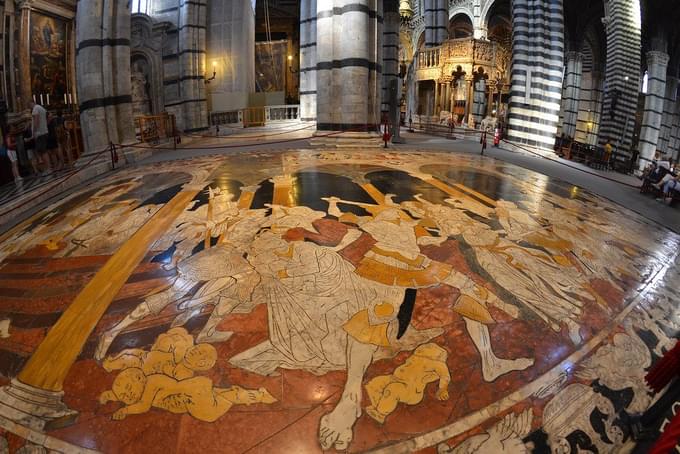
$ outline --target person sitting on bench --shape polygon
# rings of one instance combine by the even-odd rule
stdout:
[[[644,178],[641,188],[641,192],[645,193],[651,190],[653,186],[662,182],[664,177],[671,172],[671,161],[666,161],[659,160],[654,163],[652,168],[647,174]],[[657,189],[660,189],[660,186],[657,186]]]
[[[674,193],[680,192],[680,184],[677,174],[669,173],[664,177],[665,181],[662,187],[660,185],[659,187],[662,191],[662,198],[657,198],[656,201],[665,201],[668,205],[673,201],[674,197]],[[670,177],[667,180],[666,177]]]

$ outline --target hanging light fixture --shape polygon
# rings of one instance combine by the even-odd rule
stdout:
[[[410,23],[414,13],[411,4],[410,0],[400,0],[399,7],[399,12],[402,23],[406,24]]]

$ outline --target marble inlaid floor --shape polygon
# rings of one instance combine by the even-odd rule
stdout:
[[[642,381],[646,370],[673,344],[680,328],[677,254],[680,237],[604,199],[554,179],[487,158],[423,152],[410,153],[291,151],[283,153],[245,153],[160,163],[123,170],[60,200],[0,237],[0,385],[0,453],[37,445],[60,452],[208,453],[421,452],[427,453],[618,452],[631,447],[626,418],[648,408],[653,398]]]

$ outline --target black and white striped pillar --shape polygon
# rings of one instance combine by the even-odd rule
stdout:
[[[317,97],[317,77],[316,73],[317,55],[317,30],[316,26],[317,18],[317,0],[301,0],[300,39],[300,117],[302,121],[316,121],[317,109],[316,105]]]
[[[486,78],[481,77],[474,83],[473,112],[473,117],[476,125],[479,125],[484,118],[486,114],[486,105],[487,101],[486,86]]]
[[[680,153],[680,106],[678,106],[678,100],[675,101],[673,108],[674,113],[672,116],[670,124],[671,125],[667,152],[673,154],[674,160],[677,160]]]
[[[381,36],[379,24],[382,20],[381,12],[382,0],[330,0],[317,3],[317,130],[352,131],[376,131],[379,124],[380,75],[382,70],[379,60],[381,52]]]
[[[638,99],[639,88],[641,33],[641,25],[640,0],[609,0],[608,6],[609,15],[606,19],[607,53],[605,91],[602,118],[599,134],[599,142],[601,146],[611,140],[615,145],[618,153],[630,156]]]
[[[448,15],[447,0],[425,0],[424,4],[425,8],[425,47],[435,47],[440,45],[448,38]]]
[[[211,77],[213,69],[206,64],[206,0],[191,0],[180,3],[179,26],[179,77],[182,99],[183,121],[182,129],[186,132],[195,132],[208,128],[207,102],[206,95],[205,76]]]
[[[130,10],[127,3],[115,0],[80,0],[77,10],[76,23],[76,70],[81,124],[86,154],[102,151],[107,148],[111,142],[118,144],[129,144],[135,141],[133,121],[130,70]]]
[[[669,59],[668,53],[656,51],[651,51],[646,54],[647,59],[648,77],[648,90],[645,99],[645,105],[639,143],[639,157],[638,166],[639,170],[643,170],[653,160],[657,149],[664,107],[666,87],[666,75]]]
[[[448,25],[449,21],[448,10],[448,0],[437,0],[436,22],[437,26],[435,34],[435,45],[440,45],[448,39]]]
[[[398,58],[399,54],[399,34],[400,18],[398,10],[399,5],[398,0],[384,0],[383,6],[384,10],[384,17],[382,38],[382,94],[381,111],[383,114],[388,112],[391,100],[391,94],[390,87],[394,87],[394,81],[398,80],[399,64]]]
[[[674,150],[669,147],[671,139],[671,135],[674,118],[677,112],[677,93],[679,80],[677,74],[671,74],[669,69],[669,73],[666,80],[666,90],[664,104],[664,110],[661,129],[657,148],[664,154],[670,153]]]
[[[576,135],[576,128],[581,92],[580,94],[582,80],[583,54],[579,52],[568,52],[565,54],[566,68],[564,83],[564,90],[562,102],[562,112],[563,116],[562,133],[568,137],[573,139]]]
[[[508,122],[508,136],[511,141],[552,150],[557,132],[561,105],[564,49],[563,0],[513,0],[512,5],[513,37],[513,50]]]
[[[580,101],[578,105],[578,118],[575,139],[578,142],[596,145],[599,128],[602,109],[603,89],[603,84],[604,76],[601,71],[597,70],[582,73],[580,93]]]

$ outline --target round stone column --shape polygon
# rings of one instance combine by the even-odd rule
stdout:
[[[133,121],[130,70],[130,11],[127,3],[114,0],[81,0],[78,5],[76,20],[76,60],[77,82],[81,124],[86,155],[101,151],[107,148],[110,142],[117,144],[128,144],[135,141]]]
[[[484,77],[480,77],[474,84],[474,90],[473,113],[475,124],[479,124],[484,118],[485,113],[486,93],[486,80]]]
[[[448,0],[437,0],[436,17],[435,44],[438,46],[448,39],[448,24],[449,20],[448,13]]]
[[[379,14],[377,8],[378,4],[377,0],[332,0],[317,3],[317,130],[352,131],[377,131],[379,108],[378,99],[380,95],[377,85],[377,74],[382,68],[376,63],[379,41],[376,37]]]
[[[677,74],[673,75],[670,74],[670,67],[669,70],[669,74],[667,75],[664,105],[664,110],[661,129],[657,148],[663,153],[673,152],[674,150],[669,147],[674,118],[677,111],[677,93],[679,81]]]
[[[438,0],[424,0],[423,4],[425,9],[424,13],[425,29],[424,31],[425,35],[425,47],[431,47],[435,46],[436,38],[436,14],[435,16],[436,5]]]
[[[641,171],[653,160],[657,147],[664,107],[666,83],[666,75],[669,58],[667,53],[656,51],[647,52],[648,80],[648,90],[646,95],[644,112],[639,142],[639,152],[638,169]]]
[[[583,54],[579,52],[568,52],[565,54],[566,66],[566,70],[564,84],[564,90],[562,102],[563,123],[562,128],[563,134],[570,138],[575,138],[577,121],[579,108],[581,84],[582,80]]]
[[[19,109],[29,109],[30,103],[32,99],[31,73],[30,66],[30,33],[26,32],[19,34],[18,53],[18,70],[20,77],[18,78],[20,90],[19,95]],[[24,31],[30,30],[31,1],[24,0],[19,5],[21,13],[20,18],[20,29]]]
[[[205,81],[205,75],[212,72],[212,66],[207,67],[205,51],[206,47],[206,1],[194,1],[181,2],[179,29],[179,42],[180,84],[183,101],[183,121],[182,126],[185,132],[194,132],[207,129],[208,125],[207,103]]]
[[[603,108],[598,137],[599,144],[603,145],[608,141],[612,141],[618,153],[627,154],[631,152],[632,139],[639,96],[639,78],[641,58],[640,52],[641,44],[641,21],[640,0],[609,0],[608,14],[604,19],[607,37],[606,44],[607,48],[606,75]]]
[[[398,0],[385,0],[383,4],[384,10],[384,18],[382,38],[382,97],[381,112],[388,113],[391,100],[391,89],[393,82],[398,79],[399,67],[398,55],[399,51],[399,33],[400,19],[398,11]]]
[[[300,35],[300,117],[302,121],[315,121],[317,113],[316,110],[317,89],[316,80],[317,48],[316,38],[317,4],[316,0],[302,0],[301,4]]]
[[[513,33],[511,82],[508,119],[508,137],[511,141],[547,150],[552,150],[558,128],[562,94],[564,65],[564,17],[562,0],[513,0],[511,4]]]

